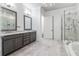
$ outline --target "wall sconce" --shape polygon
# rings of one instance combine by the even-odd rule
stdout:
[[[3,6],[5,6],[11,8],[15,8],[15,4],[13,3],[1,3],[0,5]]]
[[[13,3],[4,3],[9,7],[14,7],[16,5]]]
[[[31,9],[26,8],[24,12],[26,15],[31,15]]]

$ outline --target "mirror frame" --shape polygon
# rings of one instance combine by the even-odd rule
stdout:
[[[24,15],[24,30],[32,30],[32,18],[28,16]],[[31,25],[30,28],[31,29],[25,28],[25,17],[30,18],[31,23],[29,24]]]
[[[15,29],[7,29],[3,30],[3,29],[0,31],[17,31],[17,12],[7,8],[3,7],[0,8],[2,8],[10,11],[14,13],[15,13]]]

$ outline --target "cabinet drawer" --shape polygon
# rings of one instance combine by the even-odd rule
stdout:
[[[24,35],[20,34],[16,34],[16,37],[22,37]]]
[[[32,33],[24,33],[24,36],[28,36]]]
[[[30,36],[26,37],[28,36],[22,38],[26,39],[29,38],[30,40],[31,37]]]
[[[24,41],[23,45],[26,45],[30,43],[30,42],[31,41],[27,40],[25,41]]]
[[[25,38],[24,41],[29,40],[30,42],[30,38]]]
[[[22,37],[22,34],[13,34],[15,35],[11,35],[3,36],[2,38],[3,40],[14,39],[12,38]]]
[[[2,38],[3,40],[10,39],[16,37],[16,35],[6,35],[8,36],[3,36]]]

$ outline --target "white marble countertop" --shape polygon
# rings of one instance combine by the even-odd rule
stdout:
[[[3,36],[16,34],[29,32],[33,32],[35,30],[29,30],[25,31],[16,31],[4,32],[0,32],[0,37]]]

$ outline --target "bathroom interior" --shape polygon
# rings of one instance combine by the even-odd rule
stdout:
[[[54,56],[54,55],[57,56],[63,56],[59,54],[63,54],[63,50],[61,50],[62,48],[61,49],[59,48],[60,46],[57,45],[61,44],[61,46],[63,46],[64,51],[66,51],[66,56],[79,56],[79,27],[78,29],[79,25],[79,3],[13,3],[15,4],[11,3],[12,4],[6,3],[0,3],[0,55],[6,56],[4,55],[10,56],[10,52],[12,55],[11,56],[26,55],[32,55],[30,56],[36,55],[34,56],[42,55],[51,56],[49,55]],[[26,54],[25,52],[24,54],[18,53],[20,52],[24,51],[22,50],[27,50]],[[56,49],[56,54],[52,49]],[[13,42],[15,39],[15,36],[17,41],[15,42]],[[27,37],[28,37],[29,35],[30,39],[26,38]],[[30,40],[30,43],[28,43],[28,40]],[[32,46],[33,44],[33,48],[31,48]],[[58,49],[60,49],[60,50],[61,51],[57,50]],[[33,50],[34,50],[36,51],[33,52]],[[31,52],[28,52],[28,51],[32,51]],[[41,41],[41,43],[38,42]],[[22,51],[17,51],[20,50]],[[29,47],[30,45],[30,49]],[[38,48],[38,52],[37,50]],[[13,54],[11,53],[13,53],[15,54]],[[29,33],[31,34],[28,34]],[[13,46],[12,44],[13,43]]]

